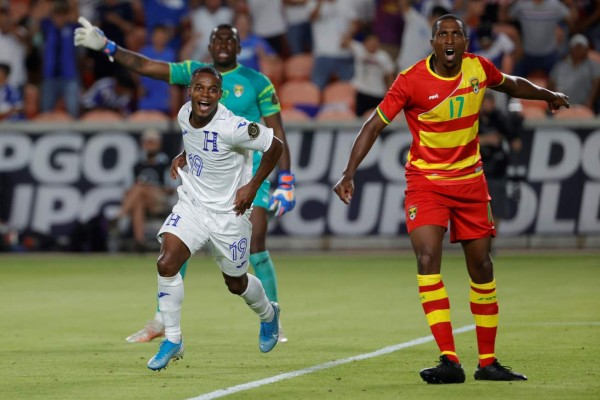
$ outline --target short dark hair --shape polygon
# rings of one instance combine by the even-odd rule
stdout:
[[[432,7],[429,17],[438,19],[437,18],[443,15],[451,13],[449,11],[449,10],[442,6],[437,5],[437,6]]]
[[[239,45],[240,41],[240,37],[237,28],[229,24],[220,24],[213,29],[210,36],[210,41],[211,41],[218,31],[222,29],[226,29],[232,31],[232,32],[238,43]]]
[[[222,74],[212,66],[203,66],[196,69],[192,72],[191,79],[192,81],[195,77],[195,76],[201,73],[206,73],[216,76],[219,81],[220,86],[222,86],[223,80]]]
[[[436,20],[432,25],[432,38],[435,38],[436,33],[439,28],[439,23],[442,21],[451,19],[455,20],[461,24],[461,29],[466,39],[468,36],[466,29],[466,25],[465,24],[460,18],[453,14],[445,14],[436,19]]]

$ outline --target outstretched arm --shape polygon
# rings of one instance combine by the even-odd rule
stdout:
[[[353,179],[356,171],[362,161],[368,153],[381,132],[387,125],[377,113],[373,113],[362,127],[356,138],[352,147],[350,157],[342,176],[333,189],[340,199],[346,204],[350,204],[354,190],[354,184]]]
[[[170,75],[169,63],[163,61],[150,59],[138,53],[126,49],[117,45],[105,36],[103,32],[97,27],[93,25],[84,17],[79,17],[78,22],[83,26],[76,29],[74,33],[74,45],[81,46],[94,50],[103,52],[112,59],[130,70],[142,75],[169,82]]]
[[[170,71],[169,64],[166,62],[158,60],[150,59],[138,53],[131,51],[117,45],[116,51],[113,55],[115,61],[127,68],[139,74],[152,78],[169,82],[170,76]]]
[[[562,105],[563,106],[569,108],[568,96],[559,92],[554,92],[534,84],[528,80],[517,76],[508,75],[504,74],[505,78],[502,84],[496,86],[490,87],[491,89],[505,93],[513,97],[525,99],[539,100],[546,101],[550,110],[554,113],[558,111]]]

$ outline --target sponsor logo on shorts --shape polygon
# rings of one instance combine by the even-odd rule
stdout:
[[[238,269],[243,267],[246,263],[246,261],[244,261],[239,265],[235,267],[238,268]]]
[[[163,298],[162,297],[170,295],[169,293],[163,292],[159,292],[158,295],[159,298]]]

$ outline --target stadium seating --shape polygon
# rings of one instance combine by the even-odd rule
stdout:
[[[523,107],[521,111],[521,115],[526,119],[545,119],[547,116],[546,112],[544,109],[537,107],[533,107],[527,106],[529,107]]]
[[[342,105],[351,111],[356,111],[356,88],[349,82],[341,81],[337,81],[328,84],[323,90],[323,95],[322,106],[326,107],[329,105]]]
[[[595,117],[594,111],[589,108],[583,105],[576,104],[572,104],[569,108],[561,108],[554,116],[555,119],[588,119]]]
[[[277,90],[284,81],[284,62],[279,58],[270,58],[268,59],[260,59],[260,68],[261,72],[269,78]]]
[[[283,108],[281,111],[282,122],[297,122],[308,121],[312,118],[305,112],[299,109],[293,108]]]
[[[289,57],[285,62],[284,67],[284,75],[285,81],[300,80],[310,80],[314,61],[313,55],[309,53],[304,53]]]
[[[134,112],[127,117],[127,121],[147,122],[158,121],[168,121],[169,117],[162,112],[158,111],[150,110],[139,110]]]
[[[354,121],[357,117],[353,111],[346,109],[340,109],[330,108],[328,109],[324,109],[319,112],[315,118],[318,121]]]
[[[526,100],[517,98],[512,98],[508,104],[508,111],[521,114],[523,118],[530,119],[543,119],[547,117],[547,106],[545,102],[541,101]]]
[[[96,109],[94,110],[90,110],[83,114],[80,118],[81,121],[97,121],[104,122],[123,121],[124,119],[122,115],[116,111],[100,109]]]
[[[283,108],[296,108],[305,112],[310,116],[314,116],[319,110],[321,99],[321,91],[315,84],[310,81],[288,81],[281,85],[279,92],[279,99]]]
[[[61,110],[53,110],[37,114],[34,118],[33,116],[33,121],[38,122],[69,122],[75,120],[72,116],[66,112]]]
[[[546,110],[548,107],[547,103],[544,101],[536,100],[524,99],[520,99],[520,103],[521,103],[523,108],[538,108],[542,110]]]

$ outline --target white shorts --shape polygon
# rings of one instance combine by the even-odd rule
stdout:
[[[192,254],[209,244],[214,258],[223,273],[235,277],[240,276],[247,272],[250,249],[251,231],[252,227],[249,217],[249,211],[243,215],[237,216],[233,213],[216,213],[202,208],[180,188],[178,192],[179,200],[173,208],[172,212],[166,219],[157,235],[158,242],[162,242],[162,235],[167,232],[175,235],[186,245]]]

